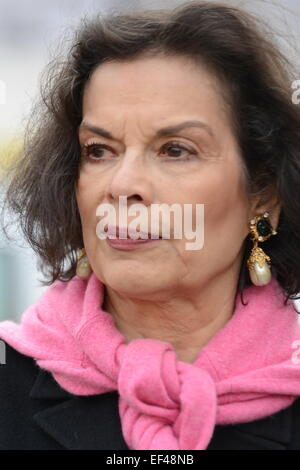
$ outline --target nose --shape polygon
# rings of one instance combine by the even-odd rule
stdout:
[[[151,172],[149,168],[146,168],[146,164],[145,159],[141,153],[130,151],[128,150],[116,165],[111,170],[112,173],[106,191],[106,198],[108,202],[119,202],[119,196],[127,196],[128,203],[131,199],[134,202],[142,202],[146,205],[149,205],[153,199],[153,188],[151,178]]]

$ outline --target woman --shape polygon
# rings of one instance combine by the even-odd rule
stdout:
[[[292,298],[300,291],[300,221],[298,215],[300,204],[300,111],[291,101],[289,63],[268,38],[261,24],[240,9],[203,2],[189,2],[174,9],[119,15],[115,13],[83,22],[64,61],[51,63],[42,93],[41,107],[33,110],[36,126],[28,128],[25,152],[13,174],[7,194],[7,205],[19,215],[22,228],[38,255],[51,285],[39,301],[24,312],[20,325],[7,321],[0,323],[0,337],[7,343],[7,363],[1,367],[1,448],[178,450],[229,449],[300,449],[300,409],[299,322]],[[196,211],[204,206],[204,241],[199,249],[186,249],[187,236],[174,237],[178,222],[170,218],[170,237],[165,237],[164,222],[159,219],[157,240],[133,240],[129,228],[135,203],[144,208],[142,223],[149,222],[154,204],[192,208],[187,221],[201,228]],[[105,218],[98,208],[106,204],[118,217],[124,208],[125,197],[127,214],[122,223],[110,221],[108,231],[98,224]],[[152,227],[145,236],[153,239]],[[125,241],[120,235],[125,226]]]

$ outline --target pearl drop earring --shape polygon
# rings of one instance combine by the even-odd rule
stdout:
[[[272,227],[268,219],[270,213],[266,212],[261,216],[255,216],[250,222],[250,227],[251,239],[254,243],[249,259],[247,261],[247,265],[252,283],[257,286],[262,286],[268,284],[271,280],[272,277],[271,272],[271,260],[269,256],[265,254],[262,248],[258,247],[258,243],[266,240],[277,233]]]
[[[87,280],[90,276],[92,272],[92,269],[89,263],[86,253],[85,248],[81,249],[77,255],[77,259],[76,274],[81,278]]]

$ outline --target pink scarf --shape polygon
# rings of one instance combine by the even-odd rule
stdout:
[[[76,395],[92,395],[117,390],[119,394],[119,410],[124,438],[131,450],[203,450],[208,446],[216,424],[225,424],[251,421],[265,417],[291,405],[300,394],[300,329],[297,315],[290,300],[287,306],[283,305],[283,294],[275,278],[265,287],[252,286],[245,289],[244,299],[249,305],[243,306],[238,295],[234,314],[223,328],[202,348],[193,364],[177,360],[175,350],[170,343],[148,338],[134,340],[127,344],[124,337],[116,327],[112,315],[102,309],[104,298],[104,286],[93,273],[89,280],[85,281],[76,276],[69,282],[55,281],[44,293],[39,301],[24,312],[20,324],[9,321],[0,322],[0,337],[21,353],[33,357],[40,367],[49,371],[61,387]]]

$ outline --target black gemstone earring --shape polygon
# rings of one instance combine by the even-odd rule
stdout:
[[[270,213],[266,212],[261,216],[255,216],[250,222],[250,227],[251,239],[254,243],[249,259],[247,261],[247,266],[249,270],[250,278],[254,285],[261,286],[268,284],[271,280],[271,259],[257,244],[266,240],[277,233],[272,227],[270,222],[268,219]]]

